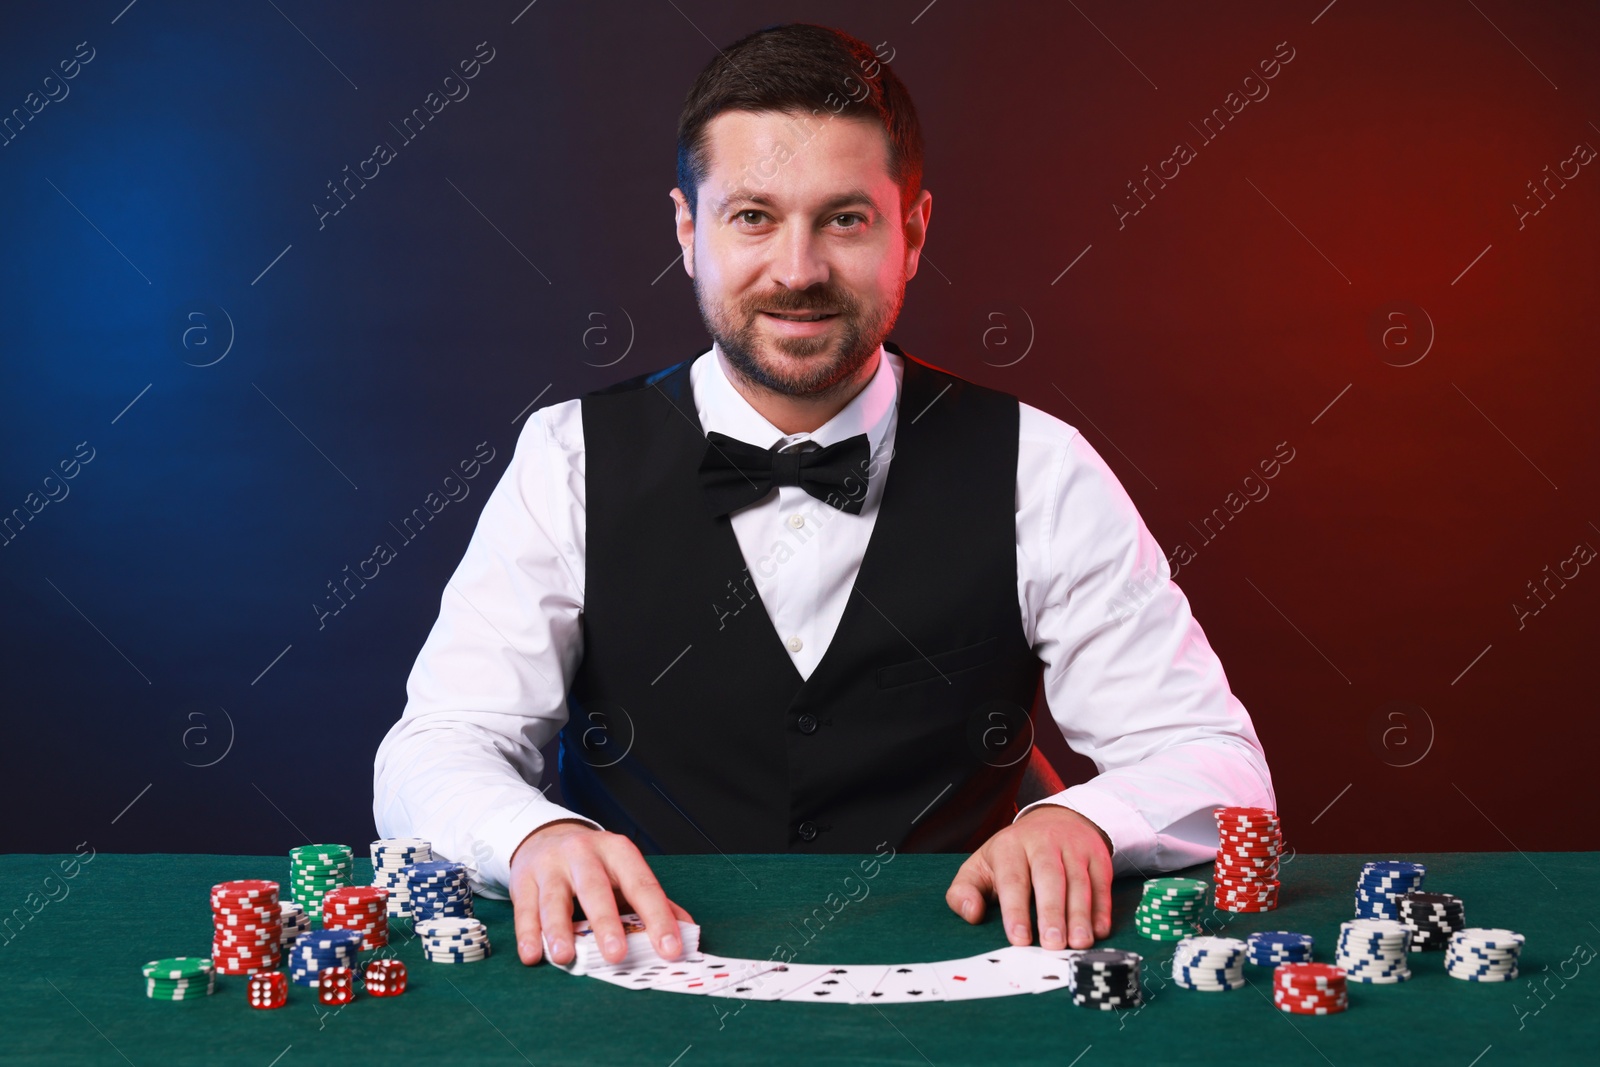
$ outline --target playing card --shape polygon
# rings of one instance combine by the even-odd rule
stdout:
[[[904,964],[891,966],[869,995],[867,1003],[902,1003],[941,1000],[945,999],[942,985],[931,964]]]
[[[800,1001],[818,1003],[861,1003],[866,1001],[890,968],[883,965],[834,966],[812,981],[783,995],[780,999],[787,1001]]]
[[[645,989],[654,988],[662,984],[686,980],[694,974],[697,967],[704,959],[696,952],[687,955],[683,960],[670,962],[657,959],[633,964],[626,963],[613,967],[609,966],[591,969],[586,976],[628,989]]]
[[[945,1000],[958,1000],[1006,996],[1033,992],[1038,979],[1038,968],[1033,965],[1031,958],[997,951],[962,959],[943,961],[931,965],[942,986]]]
[[[655,984],[650,988],[693,995],[712,995],[725,986],[754,978],[778,966],[778,961],[728,958],[707,956],[697,962],[688,962],[683,967],[673,968],[674,972],[688,972]]]
[[[707,994],[744,1000],[775,1001],[817,979],[832,969],[826,965],[812,964],[775,963],[771,969],[735,982],[723,985]]]
[[[990,954],[1009,960],[1014,965],[1016,978],[1023,983],[1025,992],[1038,993],[1064,988],[1070,989],[1073,974],[1072,963],[1081,952],[1073,949],[1047,950],[1037,946],[1012,946],[1008,945]]]

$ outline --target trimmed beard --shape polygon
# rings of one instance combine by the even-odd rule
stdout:
[[[863,322],[860,303],[844,291],[823,285],[801,291],[781,290],[741,301],[732,319],[722,307],[711,308],[697,276],[693,280],[697,302],[705,327],[736,372],[753,384],[777,395],[818,399],[846,387],[887,338],[902,308],[906,281],[903,275],[892,297],[879,314]],[[837,337],[800,337],[767,341],[760,336],[758,316],[766,309],[798,314],[825,308],[835,311],[840,322]],[[807,359],[807,369],[796,375],[787,375],[765,362],[757,354],[764,343],[774,344],[784,356]]]

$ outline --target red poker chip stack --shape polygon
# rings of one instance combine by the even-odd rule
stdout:
[[[1306,1015],[1322,1015],[1341,1012],[1347,1010],[1346,973],[1342,968],[1333,965],[1313,963],[1288,963],[1277,966],[1274,973],[1274,1003],[1283,1012]]]
[[[215,974],[252,975],[260,972],[277,970],[281,962],[281,922],[279,906],[279,884],[264,880],[236,880],[213,885],[210,896],[214,931],[211,955]]]
[[[1234,912],[1263,912],[1277,908],[1279,885],[1279,862],[1283,847],[1280,825],[1275,812],[1266,808],[1225,807],[1216,809],[1214,813],[1218,828],[1219,842],[1214,871],[1214,905],[1217,909]]]
[[[365,951],[387,946],[387,910],[388,890],[378,886],[348,886],[329,891],[322,900],[322,924],[325,929],[348,929],[360,932],[363,937],[361,949]]]

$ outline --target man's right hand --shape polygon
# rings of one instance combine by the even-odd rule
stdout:
[[[551,961],[565,966],[574,959],[573,904],[575,897],[590,923],[604,959],[615,965],[626,956],[626,937],[619,918],[619,902],[641,917],[655,951],[664,959],[677,959],[683,950],[676,920],[694,921],[687,911],[668,899],[637,847],[625,836],[595,829],[584,823],[568,820],[547,824],[524,839],[513,854],[510,867],[510,887],[519,957],[524,964],[533,965],[543,957],[545,936],[549,939]]]

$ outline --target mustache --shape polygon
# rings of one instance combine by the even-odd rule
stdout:
[[[855,311],[855,303],[842,293],[827,291],[815,293],[788,291],[781,291],[747,301],[745,305],[752,315],[764,311],[771,311],[795,314],[814,313],[827,313],[850,314]]]

